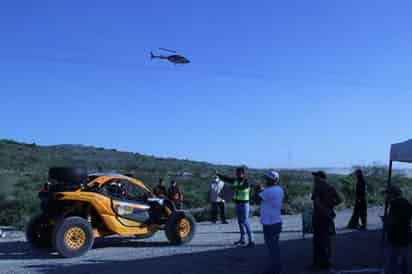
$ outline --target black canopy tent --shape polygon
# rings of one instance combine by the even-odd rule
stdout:
[[[409,140],[404,142],[393,144],[391,145],[390,154],[389,170],[388,183],[388,187],[391,183],[392,175],[392,170],[393,162],[395,162],[412,163],[412,139]]]
[[[388,176],[387,187],[388,185],[389,187],[392,182],[392,176],[393,162],[412,163],[412,139],[409,139],[409,140],[399,143],[392,144],[390,150],[390,158],[389,165]],[[386,216],[388,212],[388,204],[389,203],[385,202],[385,210],[384,215]]]

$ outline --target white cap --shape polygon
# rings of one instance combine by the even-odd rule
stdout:
[[[278,182],[279,180],[279,173],[273,170],[269,171],[264,175],[264,176],[269,179],[273,181]]]

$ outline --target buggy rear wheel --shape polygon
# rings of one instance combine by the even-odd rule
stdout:
[[[47,249],[52,247],[52,233],[53,227],[49,222],[47,216],[41,214],[33,216],[27,225],[25,233],[27,242],[29,242],[34,248],[43,249]]]
[[[84,219],[80,217],[69,217],[62,220],[55,228],[53,234],[53,245],[57,252],[62,256],[67,258],[76,257],[80,256],[84,254],[93,246],[94,240],[92,228],[90,224]]]

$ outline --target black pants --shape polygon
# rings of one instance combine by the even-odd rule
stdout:
[[[363,228],[366,228],[367,222],[367,203],[366,198],[358,198],[355,203],[355,208],[354,206],[353,214],[348,225],[349,228],[357,228],[359,225],[359,218],[360,220]]]
[[[222,222],[226,222],[225,207],[225,203],[223,202],[213,202],[211,205],[211,218],[212,222],[217,222],[218,210],[220,214],[220,218]]]
[[[179,201],[174,201],[175,206],[177,210],[179,210],[183,209],[183,202]]]
[[[333,254],[333,241],[335,234],[334,224],[333,221],[329,221],[325,220],[314,224],[313,245],[313,265],[322,268],[328,268],[332,262],[331,261]]]

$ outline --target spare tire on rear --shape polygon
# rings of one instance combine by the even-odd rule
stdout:
[[[76,185],[80,185],[86,183],[88,178],[88,173],[86,168],[84,167],[51,167],[49,170],[49,179],[52,183],[65,184]]]

